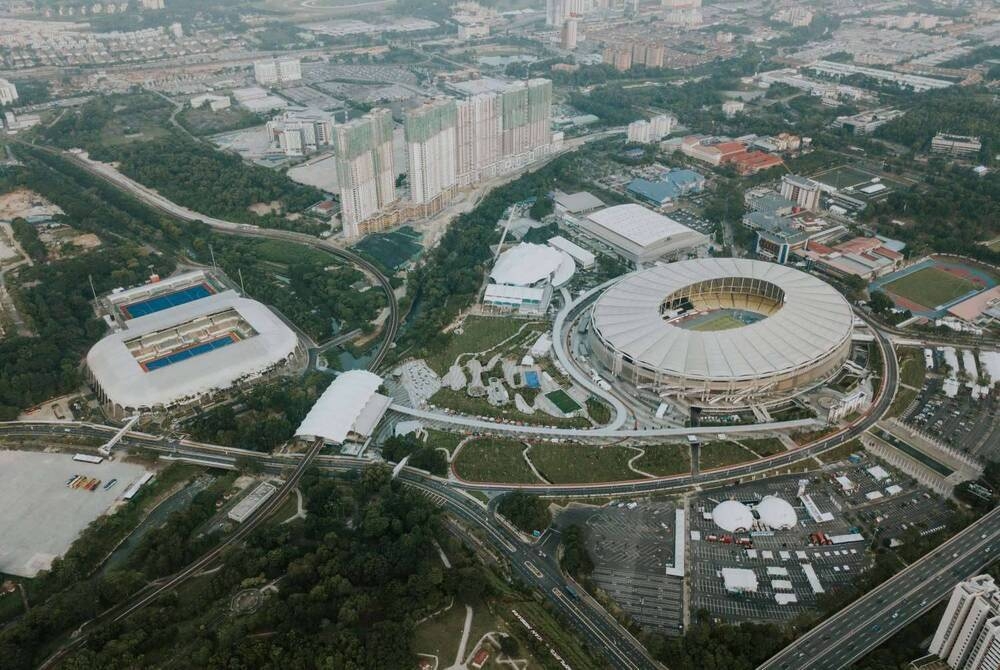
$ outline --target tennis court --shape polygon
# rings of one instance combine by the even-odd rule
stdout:
[[[148,361],[142,365],[144,369],[148,372],[163,368],[168,366],[209,352],[229,345],[238,341],[238,336],[231,334],[221,338],[196,345],[173,353],[166,356]]]
[[[130,319],[141,317],[207,297],[213,294],[212,289],[204,282],[181,290],[161,295],[121,307],[123,314]]]

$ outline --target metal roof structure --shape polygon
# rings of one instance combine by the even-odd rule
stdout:
[[[660,265],[627,275],[603,293],[593,307],[593,327],[606,346],[646,369],[689,379],[738,380],[770,376],[803,368],[841,348],[852,337],[853,315],[849,303],[833,287],[810,275],[790,267],[754,260],[727,258],[707,258]],[[665,321],[661,309],[668,296],[698,283],[724,279],[747,279],[748,283],[767,284],[771,292],[781,294],[781,302],[773,313],[757,322],[728,330],[708,331],[688,330]]]
[[[637,204],[625,204],[611,207],[590,214],[587,218],[601,226],[625,238],[635,244],[643,247],[651,245],[668,237],[697,233],[686,226],[669,218]]]
[[[328,442],[343,444],[352,434],[365,438],[369,436],[391,403],[391,399],[376,392],[384,381],[378,375],[364,370],[349,370],[339,375],[317,400],[295,432],[295,437],[310,438],[320,438]]]
[[[491,280],[497,284],[516,286],[532,286],[547,280],[557,287],[567,283],[575,271],[575,263],[570,255],[551,246],[528,243],[522,243],[503,252],[497,260],[490,274]]]
[[[96,343],[87,354],[87,367],[109,401],[124,407],[138,408],[164,406],[227,388],[242,379],[248,379],[263,373],[286,360],[298,347],[298,337],[276,314],[259,302],[241,297],[232,290],[130,320],[127,328],[111,333]],[[188,323],[198,318],[222,312],[232,308],[255,331],[254,335],[220,348],[153,370],[145,371],[125,344],[137,338]]]

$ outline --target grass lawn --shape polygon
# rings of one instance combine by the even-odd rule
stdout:
[[[517,411],[512,402],[504,407],[493,407],[484,397],[480,398],[469,397],[464,390],[454,391],[447,387],[443,387],[431,397],[430,402],[440,407],[451,409],[462,414],[512,420],[529,425],[536,425],[585,428],[591,425],[584,417],[559,418],[540,412],[533,414],[525,414]]]
[[[571,483],[586,483],[638,479],[642,477],[628,468],[628,461],[639,453],[631,449],[622,447],[596,447],[577,444],[555,444],[543,443],[532,447],[528,453],[528,457],[543,476],[554,484]]]
[[[606,424],[610,422],[611,418],[611,411],[609,407],[601,401],[593,397],[587,400],[586,405],[589,416],[598,424]]]
[[[546,397],[561,411],[568,414],[581,409],[580,405],[564,391],[561,389],[546,394]]]
[[[426,444],[431,447],[436,448],[443,448],[447,450],[449,454],[453,454],[455,448],[465,436],[455,433],[432,429],[427,429],[427,437]]]
[[[951,274],[935,267],[929,267],[917,271],[896,280],[884,286],[887,291],[929,308],[934,308],[957,298],[977,288],[971,281]]]
[[[460,354],[481,352],[490,349],[514,335],[526,324],[531,324],[540,329],[541,323],[508,318],[469,316],[464,323],[461,335],[452,334],[446,346],[441,350],[431,354],[425,358],[427,364],[439,374],[444,375]]]
[[[740,444],[756,453],[762,457],[773,455],[786,451],[784,444],[777,438],[764,438],[760,439],[739,440]]]
[[[926,372],[926,366],[922,350],[918,349],[901,349],[899,358],[900,368],[900,382],[918,389],[922,387],[924,383]]]
[[[901,415],[918,395],[918,391],[910,389],[900,386],[886,415],[888,417],[896,417]]]
[[[756,460],[756,456],[735,442],[727,441],[716,441],[701,444],[699,466],[700,470],[706,470],[734,464]]]
[[[665,476],[690,472],[691,468],[690,447],[685,444],[663,444],[642,447],[646,453],[634,463],[635,467],[645,472],[659,476]]]
[[[416,627],[411,644],[411,652],[437,655],[440,659],[439,668],[447,667],[454,662],[462,634],[466,613],[466,607],[457,599],[451,608]],[[473,652],[473,645],[485,634],[498,628],[498,622],[482,602],[473,604],[473,617],[466,654]]]
[[[461,478],[472,481],[523,483],[540,483],[523,458],[524,445],[520,441],[491,438],[483,438],[466,444],[459,453],[454,462],[454,469]]]
[[[865,450],[859,439],[853,439],[819,455],[818,459],[824,463],[828,464],[845,460],[853,453]]]
[[[732,316],[725,314],[713,319],[709,319],[691,327],[689,330],[703,332],[720,331],[743,327],[745,324]]]

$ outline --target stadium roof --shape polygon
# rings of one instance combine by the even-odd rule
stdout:
[[[139,408],[170,404],[230,387],[237,380],[261,373],[280,363],[293,353],[298,344],[297,336],[269,309],[261,303],[239,296],[234,290],[225,292],[130,320],[127,328],[108,335],[96,343],[88,352],[87,365],[108,400],[123,407]],[[206,315],[232,308],[256,331],[255,335],[218,349],[147,372],[140,365],[124,343],[139,336],[167,329]]]
[[[575,272],[575,264],[572,258],[566,253],[547,245],[523,243],[509,249],[500,255],[490,274],[492,281],[498,284],[517,286],[531,286],[543,281],[551,281],[554,286],[560,286],[568,281]]]
[[[366,437],[370,435],[390,404],[391,399],[376,392],[384,381],[378,375],[364,370],[350,370],[339,375],[317,400],[296,431],[295,437],[320,438],[326,441],[341,444],[352,434]]]
[[[651,245],[665,238],[697,232],[669,218],[637,204],[624,204],[606,208],[588,215],[591,221],[613,232],[642,247]]]
[[[773,529],[779,529],[783,530],[793,528],[797,522],[797,516],[793,508],[788,502],[781,498],[774,496],[766,496],[756,505],[755,509],[761,520],[765,525]]]
[[[754,519],[750,509],[745,505],[739,502],[732,500],[728,500],[720,503],[713,509],[712,516],[714,523],[721,528],[729,532],[747,531],[752,527]],[[711,449],[711,445],[702,448]]]
[[[849,303],[834,288],[819,279],[790,267],[754,260],[727,258],[707,258],[664,264],[627,275],[603,293],[593,307],[593,325],[607,345],[648,369],[691,379],[725,380],[752,379],[798,369],[837,349],[852,336],[853,316]],[[768,282],[783,290],[784,302],[773,314],[749,325],[720,331],[689,330],[665,322],[660,311],[664,299],[676,291],[701,281],[732,277],[754,278]]]

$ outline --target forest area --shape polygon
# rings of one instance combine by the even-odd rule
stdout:
[[[341,480],[312,471],[301,480],[308,514],[305,520],[290,524],[266,524],[252,534],[241,550],[225,554],[223,569],[198,578],[179,591],[152,603],[142,612],[100,632],[65,659],[65,666],[83,670],[131,667],[166,668],[182,657],[187,667],[270,667],[274,658],[282,658],[282,667],[336,667],[378,670],[410,667],[414,661],[408,645],[417,619],[448,604],[451,597],[460,602],[479,599],[489,586],[484,576],[441,530],[438,510],[427,499],[393,481],[387,467],[373,467]],[[170,516],[165,526],[147,535],[122,570],[73,582],[0,633],[0,652],[10,670],[32,669],[62,634],[103,608],[125,599],[149,580],[170,573],[222,538],[216,534],[197,536],[216,512],[215,503],[228,487],[226,478],[197,496],[191,507]],[[267,596],[267,606],[241,616],[230,612],[231,596],[239,589],[262,586],[280,578],[280,588]],[[445,572],[433,542],[452,548],[456,564]]]

